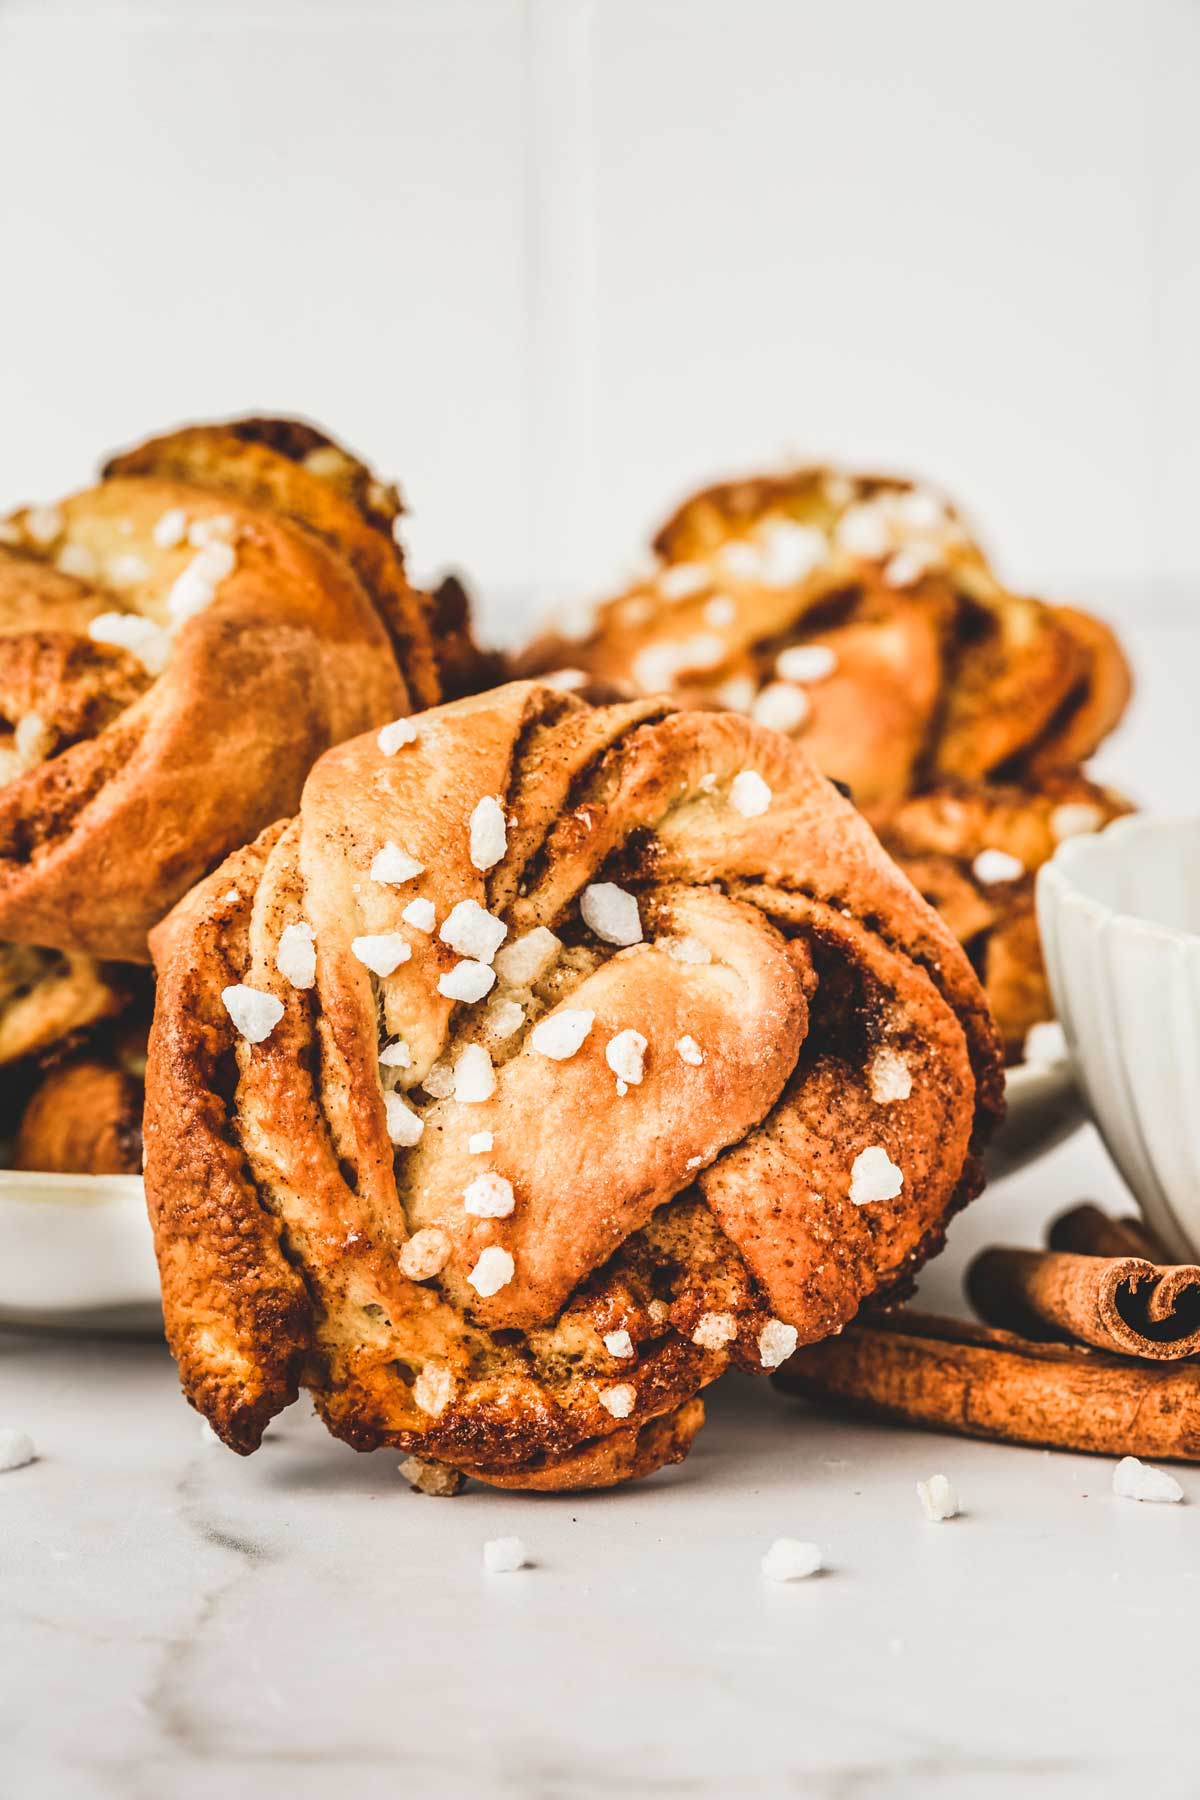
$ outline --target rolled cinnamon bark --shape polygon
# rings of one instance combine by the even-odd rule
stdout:
[[[1046,1241],[1052,1250],[1077,1253],[1095,1257],[1139,1257],[1156,1264],[1169,1265],[1172,1259],[1166,1248],[1142,1220],[1135,1218],[1112,1219],[1093,1203],[1083,1202],[1062,1215],[1051,1224]]]
[[[891,1420],[972,1437],[1108,1455],[1186,1461],[1200,1461],[1200,1366],[1141,1364],[1081,1346],[1032,1344],[1008,1332],[908,1311],[851,1326],[843,1334],[803,1348],[772,1378],[783,1391],[817,1401],[838,1403]]]
[[[966,1286],[973,1307],[988,1324],[1035,1338],[1059,1336],[1119,1354],[1155,1360],[1179,1360],[1200,1352],[1200,1268],[1188,1265],[1163,1267],[1136,1256],[1107,1257],[1001,1247],[983,1251],[967,1270]]]

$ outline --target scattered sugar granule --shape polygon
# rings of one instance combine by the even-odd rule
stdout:
[[[834,531],[835,542],[840,549],[851,555],[871,560],[882,559],[887,555],[892,543],[892,533],[885,513],[874,501],[866,501],[850,507],[837,522]]]
[[[824,532],[815,527],[784,520],[776,520],[768,523],[758,534],[760,557],[759,577],[764,585],[774,588],[787,588],[805,580],[828,556],[828,545]]]
[[[627,1329],[620,1329],[604,1335],[603,1341],[606,1349],[611,1356],[618,1359],[628,1359],[634,1356],[634,1348],[630,1334]]]
[[[783,734],[797,730],[810,718],[811,706],[807,696],[800,688],[787,682],[775,682],[767,685],[758,694],[751,709],[751,715],[755,722]]]
[[[310,472],[322,479],[335,479],[341,474],[345,460],[343,454],[337,446],[332,444],[317,446],[303,457],[303,466]]]
[[[484,1021],[486,1035],[491,1042],[501,1043],[513,1036],[525,1022],[525,1011],[516,1001],[498,1000],[489,1008]]]
[[[932,1522],[942,1522],[958,1515],[960,1508],[956,1490],[944,1474],[938,1473],[927,1480],[918,1482],[916,1488],[925,1517]]]
[[[402,1273],[408,1278],[415,1281],[427,1280],[441,1271],[449,1258],[451,1245],[447,1234],[438,1227],[427,1227],[419,1230],[401,1247],[398,1259]]]
[[[152,533],[153,540],[160,549],[169,550],[177,547],[184,541],[188,524],[186,512],[183,507],[174,507],[164,512],[155,523]]]
[[[149,569],[144,559],[135,552],[124,552],[111,559],[106,568],[106,577],[110,586],[125,588],[137,586],[148,579]]]
[[[430,1363],[423,1367],[413,1385],[413,1398],[416,1405],[431,1417],[438,1417],[445,1410],[453,1395],[453,1379],[449,1368],[446,1364]]]
[[[214,599],[218,586],[236,567],[236,552],[230,543],[215,540],[199,550],[188,565],[176,579],[167,595],[167,609],[173,622],[181,625],[206,608]],[[109,565],[109,580],[116,582],[115,565]],[[145,577],[133,577],[131,583]]]
[[[53,505],[36,505],[28,509],[24,519],[24,530],[29,541],[39,548],[47,548],[61,536],[65,528],[65,515],[60,507]]]
[[[594,1012],[582,1009],[564,1008],[548,1015],[537,1024],[530,1035],[530,1044],[536,1052],[556,1060],[565,1060],[575,1055],[592,1029]]]
[[[885,1046],[877,1050],[870,1066],[869,1076],[872,1099],[878,1104],[888,1104],[908,1099],[912,1091],[912,1078],[908,1063],[902,1054],[889,1047]]]
[[[235,984],[223,988],[221,998],[226,1010],[239,1035],[251,1044],[261,1043],[270,1035],[284,1015],[284,1004],[273,995],[243,984]]]
[[[798,1335],[796,1327],[772,1317],[762,1328],[758,1336],[758,1348],[761,1366],[768,1369],[778,1367],[792,1355],[797,1347]]]
[[[438,934],[441,941],[462,956],[490,965],[507,934],[507,926],[473,899],[457,902],[443,923]]]
[[[811,684],[828,678],[837,666],[838,659],[835,651],[825,644],[805,644],[787,647],[778,654],[775,663],[775,673],[781,680],[794,683]]]
[[[485,1571],[490,1574],[499,1574],[517,1572],[529,1566],[529,1558],[525,1543],[519,1536],[505,1536],[486,1541],[483,1546],[482,1558]]]
[[[658,590],[667,600],[677,600],[691,597],[710,585],[711,579],[709,572],[702,564],[680,563],[669,566],[661,571],[657,579]]]
[[[32,711],[23,715],[17,720],[13,734],[15,750],[24,768],[33,768],[48,758],[53,748],[56,737],[39,713]]]
[[[680,646],[675,644],[652,644],[637,654],[632,665],[632,675],[636,685],[648,693],[670,690],[682,666]]]
[[[388,1091],[383,1094],[385,1110],[386,1129],[391,1142],[398,1147],[412,1148],[420,1139],[424,1130],[424,1122],[405,1102],[398,1094]]]
[[[417,898],[408,903],[403,909],[401,915],[402,920],[414,928],[425,933],[432,933],[436,923],[436,914],[433,901],[423,898]]]
[[[151,675],[161,674],[169,657],[171,640],[168,633],[153,621],[133,613],[105,612],[94,617],[88,624],[87,632],[92,641],[124,649],[134,656]]]
[[[700,632],[688,638],[678,646],[679,669],[704,669],[714,667],[726,658],[726,645],[720,636],[712,632]]]
[[[61,548],[55,559],[56,567],[64,574],[83,581],[88,581],[94,578],[97,572],[97,560],[94,554],[86,545],[68,542]]]
[[[759,546],[745,538],[732,540],[722,545],[718,553],[723,567],[731,574],[741,580],[758,580],[761,568],[761,559]]]
[[[377,746],[384,755],[392,756],[402,748],[415,742],[418,735],[417,727],[410,718],[402,718],[382,726],[377,735]]]
[[[782,1536],[775,1540],[761,1560],[761,1572],[767,1579],[782,1583],[805,1579],[820,1572],[822,1565],[821,1551],[815,1543]]]
[[[700,939],[690,936],[677,937],[663,936],[654,940],[654,948],[681,963],[699,965],[711,964],[713,960],[712,953]]]
[[[477,1155],[489,1153],[494,1148],[494,1134],[490,1131],[484,1130],[470,1134],[468,1141],[468,1154]]]
[[[1120,1460],[1113,1471],[1112,1490],[1115,1496],[1141,1502],[1162,1503],[1178,1503],[1184,1499],[1183,1490],[1179,1482],[1168,1472],[1143,1463],[1137,1457],[1127,1456]]]
[[[230,545],[238,533],[234,518],[227,514],[219,514],[191,521],[187,528],[187,541],[193,548],[202,549],[218,544]]]
[[[744,714],[750,711],[758,691],[757,684],[751,676],[743,674],[730,677],[715,690],[715,697],[726,710]]]
[[[375,882],[386,885],[399,885],[409,882],[424,872],[425,865],[413,858],[390,839],[373,857],[370,867],[370,876]]]
[[[734,623],[737,615],[736,602],[729,595],[716,595],[704,605],[703,614],[706,624],[718,630],[725,630]]]
[[[460,1472],[445,1464],[410,1456],[398,1465],[399,1472],[412,1489],[419,1493],[435,1497],[452,1497],[461,1490],[464,1479]]]
[[[935,559],[931,550],[912,545],[900,549],[890,557],[884,568],[884,579],[890,586],[902,589],[914,585],[928,570]]]
[[[678,1055],[685,1064],[695,1067],[701,1066],[704,1061],[704,1053],[694,1038],[689,1035],[684,1035],[677,1042],[675,1047]]]
[[[1054,808],[1050,816],[1050,828],[1056,842],[1062,842],[1073,836],[1093,833],[1099,830],[1103,822],[1103,815],[1099,807],[1090,802],[1062,803]]]
[[[584,670],[572,667],[564,667],[538,677],[544,684],[558,691],[573,691],[585,685],[589,678]]]
[[[637,898],[633,893],[613,883],[596,883],[585,887],[580,898],[580,912],[587,927],[605,943],[625,947],[642,942],[643,934]]]
[[[903,1173],[890,1159],[885,1148],[873,1144],[860,1152],[852,1165],[849,1198],[854,1205],[861,1205],[897,1198],[903,1186]]]
[[[693,1170],[701,1167],[703,1160],[701,1156],[697,1155],[686,1159],[685,1168],[689,1170]]]
[[[281,931],[276,958],[276,966],[279,972],[294,987],[300,990],[312,989],[315,981],[316,961],[313,927],[306,922],[300,921],[288,925]]]
[[[1025,875],[1025,865],[1016,857],[1000,849],[988,848],[978,853],[971,866],[976,879],[982,884],[989,885],[1012,882]]]
[[[763,778],[754,770],[746,769],[741,771],[734,777],[730,790],[730,801],[735,811],[745,818],[757,817],[765,813],[770,805],[773,793]]]
[[[518,988],[531,987],[557,959],[562,949],[561,940],[545,926],[538,926],[525,933],[497,953],[494,966],[500,979],[506,986]]]
[[[605,1057],[607,1064],[618,1078],[618,1082],[628,1085],[640,1085],[644,1076],[644,1060],[648,1042],[644,1035],[634,1029],[626,1029],[615,1035],[606,1046]]]
[[[504,813],[498,800],[490,795],[481,798],[471,813],[469,824],[469,854],[473,866],[482,872],[488,871],[503,859],[507,845],[507,829]]]
[[[1065,1032],[1060,1022],[1056,1020],[1043,1020],[1030,1027],[1024,1039],[1023,1056],[1026,1062],[1042,1065],[1049,1065],[1063,1060],[1070,1054]]]
[[[438,992],[444,996],[471,1005],[485,997],[494,985],[496,979],[494,970],[485,963],[471,959],[467,959],[458,963],[452,970],[439,977],[437,984]]]
[[[623,1419],[629,1417],[636,1402],[636,1390],[630,1383],[622,1383],[600,1390],[598,1397],[601,1404],[614,1418]]]
[[[468,1281],[481,1297],[487,1298],[494,1295],[511,1282],[516,1268],[511,1253],[499,1246],[492,1245],[483,1250],[468,1277]]]
[[[0,1472],[10,1471],[31,1464],[36,1458],[35,1446],[31,1438],[25,1432],[9,1427],[0,1428]]]
[[[379,978],[387,977],[411,958],[411,947],[403,936],[397,932],[368,934],[355,937],[351,944],[352,954]]]
[[[230,888],[220,899],[218,903],[222,905],[236,903],[240,902],[242,897],[240,891],[235,885]]]
[[[733,1314],[718,1311],[702,1313],[692,1333],[692,1342],[699,1347],[714,1351],[719,1350],[736,1338],[738,1331],[737,1320]]]
[[[490,1055],[481,1044],[473,1043],[464,1048],[454,1065],[454,1098],[461,1104],[476,1104],[486,1101],[495,1092],[496,1078]]]
[[[454,1074],[452,1066],[446,1062],[436,1062],[428,1071],[421,1084],[429,1095],[436,1099],[448,1098],[453,1091],[454,1083]]]
[[[465,1212],[476,1216],[486,1218],[506,1218],[514,1212],[515,1200],[512,1184],[505,1178],[493,1172],[486,1172],[476,1177],[467,1185],[463,1195]]]
[[[389,1068],[408,1068],[412,1066],[412,1056],[408,1044],[400,1039],[384,1046],[379,1053],[379,1061],[382,1066]]]

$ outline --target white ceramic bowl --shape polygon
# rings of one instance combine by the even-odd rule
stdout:
[[[1112,1156],[1141,1207],[1146,1222],[1175,1255],[1188,1260],[1200,1253],[1200,822],[1134,817],[1117,821],[1101,834],[1069,839],[1038,875],[1038,908],[1041,937],[1051,986],[1088,1105]]]
[[[141,1177],[78,1176],[0,1171],[0,1326],[125,1332],[161,1329],[158,1276]]]

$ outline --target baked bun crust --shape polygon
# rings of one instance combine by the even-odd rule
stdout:
[[[937,784],[901,803],[880,827],[881,840],[916,887],[937,910],[966,949],[981,979],[1004,1041],[1007,1061],[1021,1061],[1029,1030],[1055,1015],[1040,946],[1035,905],[1036,874],[1067,836],[1098,830],[1130,810],[1127,801],[1073,769],[1047,773],[1037,785],[973,782]],[[997,854],[1012,861],[996,873]]]
[[[409,587],[392,531],[400,500],[350,455],[312,428],[287,421],[251,420],[180,431],[111,460],[100,485],[54,506],[23,509],[6,522],[0,547],[0,718],[12,729],[0,752],[0,937],[95,957],[147,961],[147,931],[200,875],[271,821],[293,810],[309,766],[329,745],[437,700],[441,693],[427,602]]]
[[[540,673],[565,665],[636,691],[670,691],[695,703],[732,705],[800,738],[821,769],[847,783],[868,813],[888,806],[929,781],[1036,777],[1088,757],[1121,717],[1131,689],[1128,668],[1112,631],[1091,616],[1016,594],[1001,585],[952,506],[929,490],[898,479],[809,468],[711,486],[686,501],[653,539],[656,565],[651,575],[601,607],[583,640],[542,639],[518,661],[523,673]]]
[[[382,748],[374,733],[329,751],[308,776],[298,817],[273,827],[197,887],[153,934],[159,984],[147,1082],[146,1184],[161,1268],[167,1332],[189,1396],[232,1448],[253,1450],[268,1420],[307,1386],[331,1430],[361,1449],[388,1443],[499,1485],[567,1489],[626,1480],[683,1455],[703,1416],[697,1393],[730,1363],[757,1370],[907,1287],[953,1211],[979,1188],[978,1153],[1002,1107],[999,1048],[977,979],[947,929],[888,859],[864,822],[793,743],[733,715],[678,710],[656,701],[596,708],[535,683],[517,683],[418,716],[415,742]]]

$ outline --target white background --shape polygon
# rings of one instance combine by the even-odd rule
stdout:
[[[85,481],[101,450],[176,420],[263,407],[313,414],[402,480],[413,511],[410,539],[418,572],[455,560],[486,590],[490,625],[517,633],[525,595],[603,585],[628,562],[669,502],[701,479],[800,453],[915,468],[960,493],[1014,580],[1134,607],[1151,579],[1160,598],[1200,567],[1200,372],[1195,321],[1200,314],[1200,7],[1191,0],[1012,0],[1002,8],[938,0],[399,0],[90,0],[0,0],[0,157],[5,173],[0,500],[47,496]]]

